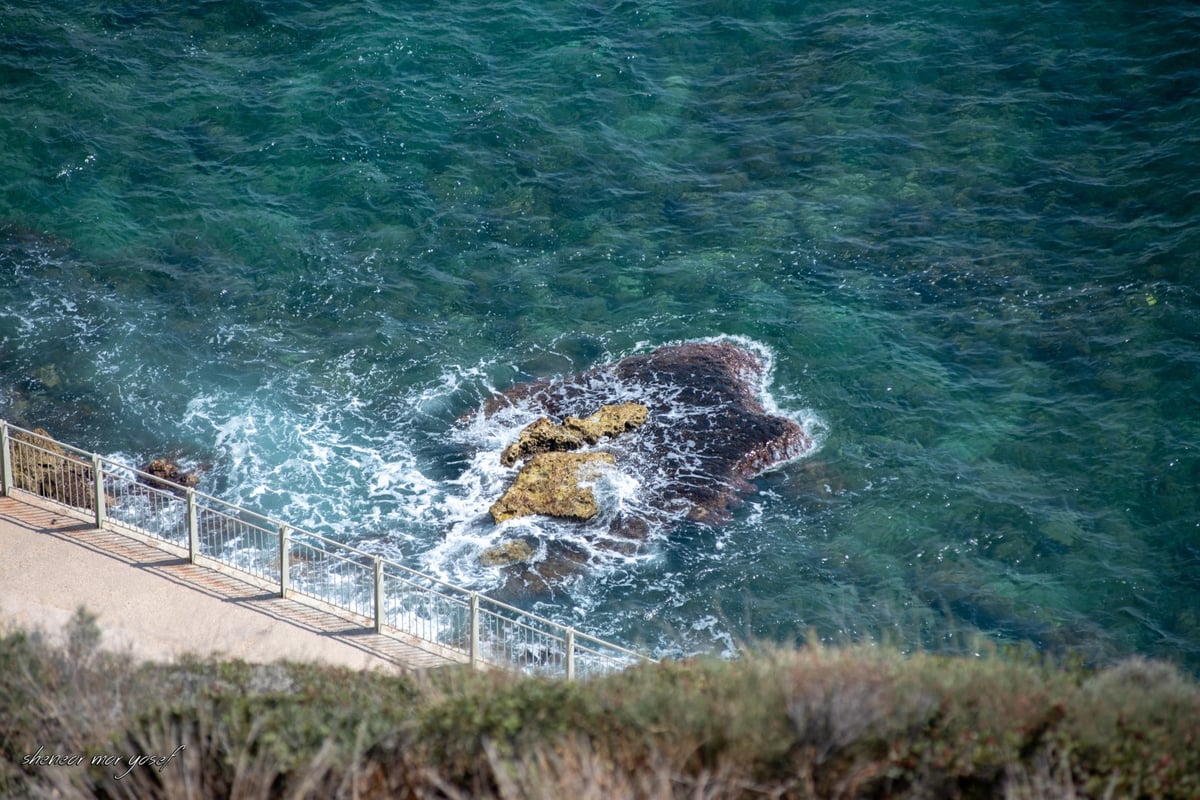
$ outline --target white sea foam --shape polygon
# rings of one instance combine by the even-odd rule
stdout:
[[[294,526],[350,543],[459,585],[490,592],[504,586],[506,571],[480,563],[482,551],[516,537],[534,545],[533,566],[552,557],[556,548],[568,546],[585,567],[533,607],[539,612],[570,624],[588,619],[590,625],[614,625],[616,620],[594,614],[606,596],[645,592],[645,570],[656,560],[687,509],[653,507],[656,490],[666,480],[702,479],[704,466],[696,442],[681,441],[668,469],[650,459],[603,470],[590,482],[603,512],[585,524],[531,516],[494,525],[488,511],[518,471],[501,463],[500,452],[542,413],[534,404],[520,402],[485,415],[483,402],[497,392],[497,377],[514,371],[493,359],[470,366],[446,368],[426,383],[412,386],[389,407],[386,421],[365,398],[373,390],[352,374],[323,392],[278,378],[248,393],[216,388],[192,398],[180,422],[193,439],[212,442],[218,458],[202,489]],[[766,367],[753,389],[765,409],[797,420],[819,442],[825,426],[812,411],[783,408],[769,390],[774,356],[764,345],[738,337],[734,342],[756,354]],[[593,389],[614,401],[638,400],[646,388],[600,374]],[[733,646],[714,620],[707,628],[690,632],[686,639]],[[658,588],[665,604],[685,603],[686,587],[667,580]],[[629,517],[650,521],[643,537],[633,540],[621,533],[620,521]],[[679,421],[701,412],[663,398],[656,404]],[[721,558],[727,538],[716,533],[709,544],[712,558]],[[752,503],[742,523],[753,526],[763,504]]]
[[[522,400],[485,415],[481,403],[492,388],[480,392],[480,406],[466,415],[448,433],[465,454],[463,471],[440,485],[438,520],[442,525],[443,538],[423,553],[422,567],[446,579],[487,589],[502,582],[501,569],[480,566],[479,553],[507,539],[522,538],[539,544],[533,562],[545,557],[548,542],[558,541],[583,554],[588,575],[615,574],[656,556],[657,547],[688,510],[653,507],[660,483],[670,480],[705,480],[705,467],[696,441],[684,441],[667,457],[673,460],[668,469],[649,458],[602,472],[592,483],[603,514],[583,524],[534,516],[492,525],[488,510],[516,474],[516,468],[501,465],[500,453],[526,426],[543,414],[536,404]],[[753,352],[765,365],[761,375],[754,376],[753,391],[766,410],[795,419],[809,434],[819,438],[825,427],[814,412],[783,410],[769,391],[775,357],[768,347],[744,337],[716,337],[704,341],[731,341]],[[591,391],[611,402],[645,400],[646,386],[626,383],[602,373],[592,377]],[[649,521],[644,541],[633,543],[619,532],[618,520],[627,516]],[[666,396],[655,398],[657,407],[670,408],[669,417],[682,422],[688,415],[706,413],[703,409],[689,408]],[[477,381],[487,371],[482,368],[455,372],[456,378],[468,374]],[[443,384],[447,391],[461,389],[460,380]],[[821,444],[815,437],[813,447],[795,457],[804,457]],[[586,613],[585,605],[576,594],[576,608]],[[612,441],[600,443],[596,449],[612,448]],[[422,405],[433,399],[423,394]]]

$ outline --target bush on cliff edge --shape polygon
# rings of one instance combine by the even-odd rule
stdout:
[[[944,657],[865,646],[762,651],[738,660],[701,659],[650,665],[580,683],[454,668],[401,676],[292,663],[266,665],[185,659],[173,664],[144,664],[100,650],[94,621],[81,611],[58,646],[39,633],[9,632],[0,639],[0,795],[79,797],[449,797],[547,798],[676,797],[1146,797],[1200,797],[1200,685],[1168,664],[1135,659],[1101,670],[1056,667],[1028,657]],[[78,765],[30,763],[39,747],[43,753],[85,756]],[[153,761],[129,768],[130,755],[163,756],[175,751],[178,756],[157,767]],[[121,757],[122,764],[92,764],[92,756]]]

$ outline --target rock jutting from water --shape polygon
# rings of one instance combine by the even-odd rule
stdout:
[[[540,515],[581,520],[589,519],[601,511],[589,484],[599,476],[598,467],[614,464],[614,457],[608,452],[574,453],[568,452],[638,427],[645,422],[649,410],[638,402],[604,406],[586,418],[568,416],[561,424],[543,416],[522,430],[517,440],[503,451],[500,462],[509,467],[521,459],[532,456],[500,499],[491,506],[490,513],[496,523],[523,516]]]
[[[597,443],[601,440],[641,426],[647,419],[648,409],[640,403],[622,403],[602,406],[599,410],[585,418],[567,416],[562,423],[556,423],[548,417],[541,417],[521,431],[518,440],[504,450],[500,461],[506,466],[511,466],[521,459],[536,453],[571,450]]]
[[[490,507],[490,513],[496,523],[519,517],[537,514],[576,520],[587,520],[597,515],[600,509],[588,482],[599,476],[600,469],[615,464],[614,455],[606,452],[578,453],[546,452],[537,454],[520,471],[504,495]]]
[[[196,487],[199,482],[199,475],[193,471],[188,471],[168,459],[154,459],[142,466],[141,472],[146,474],[137,476],[139,483],[158,489],[181,495],[185,493],[186,489]]]
[[[69,453],[52,438],[49,432],[42,428],[36,428],[29,434],[19,432],[12,435],[10,444],[13,478],[16,487],[78,508],[89,509],[95,507],[96,481],[92,464]]]
[[[10,451],[14,465],[13,474],[14,483],[18,488],[80,508],[91,509],[95,507],[97,480],[94,464],[87,458],[70,453],[54,440],[51,434],[43,428],[36,428],[30,433],[17,432],[12,435]],[[181,495],[199,484],[199,475],[193,471],[186,471],[171,460],[161,458],[152,460],[142,467],[135,484],[122,486],[120,496],[136,494],[140,485]],[[114,478],[99,481],[110,486],[105,491],[106,504],[115,504],[118,498],[111,494]]]
[[[480,562],[486,566],[505,566],[528,561],[535,555],[533,545],[521,539],[513,539],[504,541],[486,549],[480,555]]]
[[[565,378],[540,380],[512,387],[487,401],[482,413],[488,417],[511,407],[565,421],[558,427],[549,419],[539,420],[522,431],[522,438],[505,450],[503,460],[510,465],[540,447],[546,450],[577,449],[607,436],[604,449],[618,468],[637,479],[640,488],[636,515],[624,514],[612,521],[613,531],[634,539],[644,536],[650,518],[659,521],[672,518],[711,521],[726,519],[741,493],[753,489],[748,480],[772,466],[810,451],[813,439],[792,419],[767,412],[760,398],[767,365],[753,351],[727,340],[664,346],[646,354],[632,356]],[[589,419],[597,425],[591,437],[576,434]]]

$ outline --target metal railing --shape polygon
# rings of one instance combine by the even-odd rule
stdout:
[[[26,491],[57,504],[88,512],[98,528],[130,531],[145,538],[186,549],[190,563],[214,562],[277,588],[280,596],[308,598],[371,622],[377,632],[387,635],[401,634],[448,649],[475,666],[492,665],[572,679],[623,669],[648,657],[345,544],[297,528],[92,453],[59,442],[41,432],[22,429],[0,419],[0,496]]]

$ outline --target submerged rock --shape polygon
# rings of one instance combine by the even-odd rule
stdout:
[[[601,465],[613,465],[616,459],[608,452],[579,453],[549,452],[536,454],[519,473],[504,495],[490,507],[490,513],[496,523],[519,517],[537,514],[577,520],[587,520],[597,515],[600,510],[592,491],[586,482],[598,477]]]

